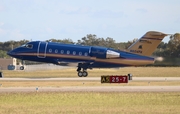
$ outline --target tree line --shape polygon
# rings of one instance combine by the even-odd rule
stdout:
[[[127,49],[132,43],[139,39],[135,38],[134,40],[126,42],[116,42],[113,38],[109,37],[105,38],[100,38],[98,37],[94,34],[87,34],[87,35],[76,42],[75,42],[71,39],[70,38],[66,39],[58,39],[52,38],[45,41],[54,42],[64,43],[71,44],[83,45],[96,46],[102,46],[110,48],[113,48],[119,50],[123,50]],[[180,57],[180,33],[176,33],[176,34],[170,36],[169,38],[170,38],[168,42],[167,43],[163,42],[161,42],[159,46],[158,46],[156,50],[153,54],[153,56],[170,57],[176,57],[174,58]],[[6,53],[11,50],[28,42],[30,41],[28,40],[24,40],[16,41],[10,40],[12,41],[0,42],[0,58],[7,58],[9,57]]]

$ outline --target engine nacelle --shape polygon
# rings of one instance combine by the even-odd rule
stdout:
[[[120,53],[110,50],[107,50],[106,54],[106,58],[119,58],[120,57]]]
[[[99,47],[91,47],[90,54],[92,57],[101,58],[101,59],[112,58],[119,58],[120,57],[120,53],[113,51],[107,48]]]
[[[98,58],[105,59],[106,58],[106,54],[107,48],[99,47],[91,47],[90,54],[90,56]]]

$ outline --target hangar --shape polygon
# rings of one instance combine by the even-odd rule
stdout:
[[[0,58],[0,70],[15,70],[16,68],[17,60],[14,58]]]

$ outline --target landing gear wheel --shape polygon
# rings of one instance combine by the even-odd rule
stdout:
[[[88,76],[88,72],[84,71],[82,72],[84,73],[82,73],[84,77],[87,77]]]
[[[20,70],[24,70],[25,69],[23,65],[22,67],[21,65]]]
[[[83,72],[79,71],[78,74],[79,77],[82,77],[83,76]]]

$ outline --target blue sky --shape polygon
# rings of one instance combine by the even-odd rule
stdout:
[[[101,37],[105,38],[109,37],[113,38],[117,42],[126,42],[140,37],[148,31],[153,30],[162,32],[170,34],[179,33],[180,31],[180,0],[0,0],[0,42],[12,40],[18,41],[23,39],[30,40],[40,40],[44,41],[52,38],[59,39],[71,38],[75,42],[88,34],[94,34],[98,36],[96,37]],[[169,37],[167,37],[162,41],[169,42]]]

